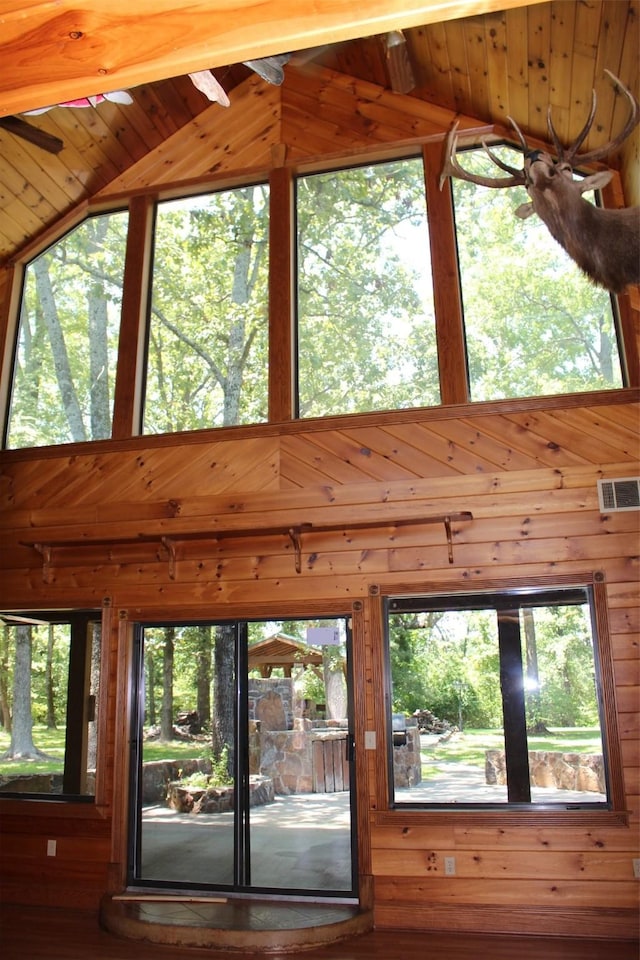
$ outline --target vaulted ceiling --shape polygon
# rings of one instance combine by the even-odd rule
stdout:
[[[158,8],[156,41],[146,53],[139,31],[145,26],[142,16],[127,16],[126,5],[113,1],[69,4],[62,0],[52,18],[50,6],[21,1],[0,17],[10,42],[1,41],[0,116],[15,116],[64,144],[54,154],[0,126],[0,265],[21,251],[56,221],[88,200],[157,185],[169,186],[221,173],[265,170],[277,163],[297,162],[318,154],[345,156],[355,149],[387,141],[392,131],[397,140],[409,143],[445,130],[456,113],[485,124],[505,124],[511,114],[529,137],[546,140],[546,113],[550,105],[556,128],[563,139],[575,136],[588,116],[592,87],[598,94],[598,113],[586,146],[589,149],[610,139],[623,125],[627,108],[604,72],[606,68],[621,78],[637,95],[640,0],[455,0],[415,3],[409,11],[399,0],[368,3],[366,17],[351,0],[314,4],[315,15],[301,16],[295,4],[272,2],[263,23],[252,32],[237,9],[237,31],[227,29],[223,36],[211,39],[211,15],[208,21],[193,18],[219,5],[190,3],[189,30],[178,20],[166,20],[171,11],[179,13],[180,4],[151,0],[145,8]],[[78,41],[94,40],[95,55],[105,58],[104,37],[125,48],[133,31],[137,38],[138,55],[92,79],[87,62],[67,52]],[[108,100],[87,108],[57,106],[36,116],[23,112],[65,99],[126,87],[133,101],[128,105]],[[269,83],[241,61],[293,50],[281,86]],[[616,161],[623,166],[625,190],[637,203],[640,138],[637,130]],[[211,101],[191,83],[188,72],[210,68],[230,99],[230,107]],[[198,24],[209,23],[207,42],[195,43]],[[400,47],[390,45],[389,30],[402,28]],[[85,29],[73,31],[76,15]]]

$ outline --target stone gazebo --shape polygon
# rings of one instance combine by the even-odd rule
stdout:
[[[262,677],[249,679],[249,712],[251,772],[272,779],[276,794],[331,792],[349,789],[347,755],[348,724],[346,719],[328,720],[318,714],[325,712],[322,706],[297,698],[292,675],[294,668],[312,669],[322,676],[323,657],[321,652],[281,633],[249,647],[249,670],[258,669]],[[285,677],[272,677],[273,667],[281,667]]]

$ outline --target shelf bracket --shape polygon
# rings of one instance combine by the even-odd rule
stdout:
[[[451,524],[451,518],[448,516],[444,516],[444,525],[446,534],[448,550],[448,558],[449,564],[454,564],[453,549],[452,537]]]
[[[294,554],[295,570],[299,575],[301,572],[302,561],[301,556],[301,547],[300,528],[294,527],[288,529],[288,534],[294,549]]]
[[[51,577],[51,546],[48,544],[38,543],[34,543],[33,548],[43,557],[42,579],[45,584],[49,584],[52,582]]]
[[[169,577],[171,580],[175,580],[176,574],[176,552],[175,541],[171,538],[164,535],[161,539],[162,544],[168,553],[168,567]]]

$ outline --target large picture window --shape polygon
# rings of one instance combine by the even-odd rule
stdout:
[[[609,800],[606,741],[601,713],[600,677],[590,589],[581,587],[427,597],[400,597],[387,600],[387,629],[390,676],[391,801],[395,806],[440,807],[548,806],[565,808],[607,807]]]
[[[522,221],[515,212],[526,197],[524,188],[492,189],[453,178],[453,209],[445,203],[428,219],[427,188],[435,173],[426,154],[293,176],[292,202],[270,203],[269,183],[252,183],[211,193],[154,202],[153,224],[133,216],[136,236],[127,237],[129,217],[124,211],[92,216],[25,266],[11,386],[6,413],[5,447],[22,448],[111,438],[115,412],[116,434],[161,434],[265,423],[268,419],[313,418],[439,406],[444,396],[459,402],[539,397],[622,388],[625,384],[615,299],[588,280],[534,215]],[[480,149],[465,151],[464,166],[470,173],[493,174],[494,166]],[[128,266],[119,386],[115,391],[126,255],[132,253]],[[522,155],[509,146],[496,146],[495,153],[517,168]],[[283,246],[271,260],[284,275],[270,275],[269,237]]]

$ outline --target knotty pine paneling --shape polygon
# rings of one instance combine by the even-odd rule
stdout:
[[[637,939],[637,919],[634,911],[604,905],[596,909],[570,906],[563,903],[543,906],[532,905],[522,909],[499,903],[478,906],[470,904],[461,909],[458,903],[431,903],[428,898],[418,902],[402,900],[402,891],[394,903],[381,903],[373,915],[376,929],[446,931],[472,934],[504,933],[526,935],[538,938],[552,929],[563,931],[558,936],[581,938],[587,934],[603,941],[609,957],[613,958],[617,953],[611,931],[616,931],[615,939],[628,939],[635,943]],[[558,890],[558,901],[563,900]],[[510,942],[508,949],[514,949]]]
[[[213,174],[254,169],[268,169],[271,164],[271,146],[280,141],[280,96],[276,88],[263,82],[255,73],[232,91],[233,108],[225,109],[217,103],[207,103],[206,107],[177,130],[173,130],[157,148],[147,153],[124,171],[118,173],[97,195],[102,199],[130,190],[152,188],[159,185],[190,181]]]
[[[627,105],[614,90],[603,68],[610,69],[638,93],[638,0],[609,0],[497,3],[485,1],[464,8],[467,17],[406,27],[404,34],[416,85],[406,96],[392,93],[382,37],[367,37],[321,47],[293,59],[285,66],[285,81],[279,89],[265,83],[241,64],[217,64],[216,75],[231,98],[230,109],[209,102],[186,75],[128,86],[133,102],[127,106],[104,101],[95,109],[76,110],[58,107],[29,120],[30,124],[63,140],[64,148],[54,156],[0,129],[0,258],[4,263],[81,203],[131,190],[181,183],[214,173],[251,173],[268,168],[271,146],[284,146],[291,162],[394,142],[404,143],[448,129],[455,114],[474,118],[473,126],[504,124],[510,114],[530,138],[547,140],[546,111],[551,102],[559,132],[573,138],[586,118],[592,87],[598,94],[598,115],[585,144],[588,150],[602,144],[622,129]],[[637,202],[638,130],[621,150],[621,166],[627,204]],[[24,67],[26,33],[13,52]],[[334,73],[331,91],[320,82],[323,70]],[[60,93],[56,98],[50,85],[51,102],[69,99]],[[7,86],[17,91],[15,70]]]
[[[357,736],[372,728],[384,741],[384,678],[381,623],[369,596],[370,588],[438,590],[546,576],[569,576],[582,583],[599,569],[606,579],[623,773],[630,827],[589,817],[588,826],[548,824],[532,815],[525,824],[474,822],[473,815],[435,820],[384,812],[386,760],[383,750],[367,751],[360,764],[358,790],[362,862],[374,877],[374,911],[379,927],[519,930],[528,927],[578,935],[588,913],[604,938],[630,937],[637,889],[630,862],[638,853],[639,796],[638,711],[638,513],[599,514],[596,478],[637,475],[637,409],[622,395],[579,407],[571,400],[456,410],[346,419],[326,427],[318,422],[233,432],[228,440],[215,433],[188,438],[143,438],[70,451],[12,452],[0,458],[0,607],[99,605],[108,597],[115,624],[152,612],[169,616],[288,615],[330,607],[349,611],[354,600],[363,601],[354,668],[362,717]],[[25,818],[17,800],[1,821],[8,838],[2,896],[48,904],[77,891],[82,904],[96,904],[101,893],[123,882],[126,817],[126,724],[128,640],[115,629],[106,632],[109,683],[104,714],[102,806],[79,821],[58,807],[59,828],[41,803]],[[429,514],[470,510],[474,520],[452,523],[452,564],[442,524],[420,523]],[[299,574],[288,527],[309,522],[317,527],[302,531]],[[60,838],[62,854],[54,864],[45,861],[46,838]],[[53,542],[48,566],[31,545],[39,540]],[[443,876],[443,856],[456,856],[457,877]],[[171,538],[173,554],[161,538]]]

